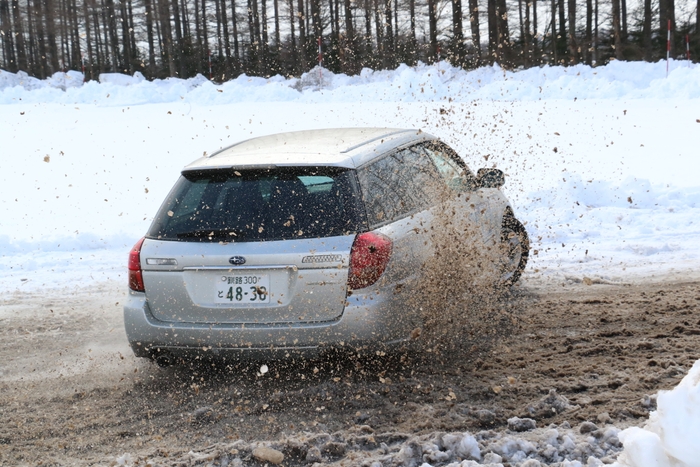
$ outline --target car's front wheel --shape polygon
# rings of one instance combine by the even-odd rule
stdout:
[[[503,254],[500,280],[500,284],[507,287],[511,286],[517,282],[526,266],[529,254],[529,238],[527,233],[523,224],[512,215],[507,214],[503,220],[501,235],[501,242]]]

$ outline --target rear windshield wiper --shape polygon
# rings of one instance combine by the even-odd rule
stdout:
[[[202,230],[197,230],[186,232],[182,232],[175,234],[179,238],[193,238],[226,239],[232,241],[241,240],[244,236],[244,232],[239,229],[204,229]]]

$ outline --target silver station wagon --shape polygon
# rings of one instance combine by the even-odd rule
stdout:
[[[476,176],[449,146],[421,130],[358,128],[293,132],[250,139],[203,157],[188,165],[158,212],[148,233],[132,249],[129,259],[129,294],[124,310],[126,332],[135,356],[155,359],[161,365],[210,355],[237,358],[277,358],[313,354],[326,349],[384,349],[409,340],[422,325],[421,296],[428,285],[424,274],[439,255],[440,232],[446,228],[458,233],[445,242],[461,242],[484,254],[477,259],[462,259],[477,273],[490,276],[497,285],[509,286],[517,281],[526,264],[529,246],[527,234],[500,189],[505,180],[500,169],[480,169]]]

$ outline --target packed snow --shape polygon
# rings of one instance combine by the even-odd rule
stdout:
[[[131,246],[141,237],[184,164],[242,139],[283,131],[354,126],[418,128],[438,136],[457,149],[473,169],[495,166],[507,173],[506,191],[518,217],[526,223],[533,247],[523,284],[545,281],[596,283],[623,283],[640,279],[697,277],[700,264],[700,156],[700,65],[673,60],[667,77],[665,63],[613,62],[605,66],[546,67],[509,71],[493,66],[465,72],[444,62],[386,71],[365,70],[358,76],[337,75],[317,68],[299,78],[242,76],[225,83],[212,83],[204,77],[147,81],[142,76],[106,75],[85,84],[79,72],[58,73],[44,81],[0,70],[0,129],[3,169],[0,175],[0,291],[64,290],[104,280],[125,279],[126,257]],[[700,416],[700,362],[675,390],[658,394],[658,407],[645,427],[620,431],[613,427],[533,427],[524,432],[465,434],[424,441],[390,455],[425,463],[455,466],[552,463],[574,467],[612,462],[624,445],[619,467],[693,466],[700,457]],[[513,421],[514,426],[528,426],[527,422]]]

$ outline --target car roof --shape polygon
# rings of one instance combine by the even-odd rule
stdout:
[[[341,128],[299,131],[275,134],[245,140],[198,159],[185,167],[184,171],[220,168],[249,168],[279,166],[332,166],[354,168],[361,166],[373,159],[394,149],[417,141],[437,139],[431,135],[416,129],[374,128]]]

